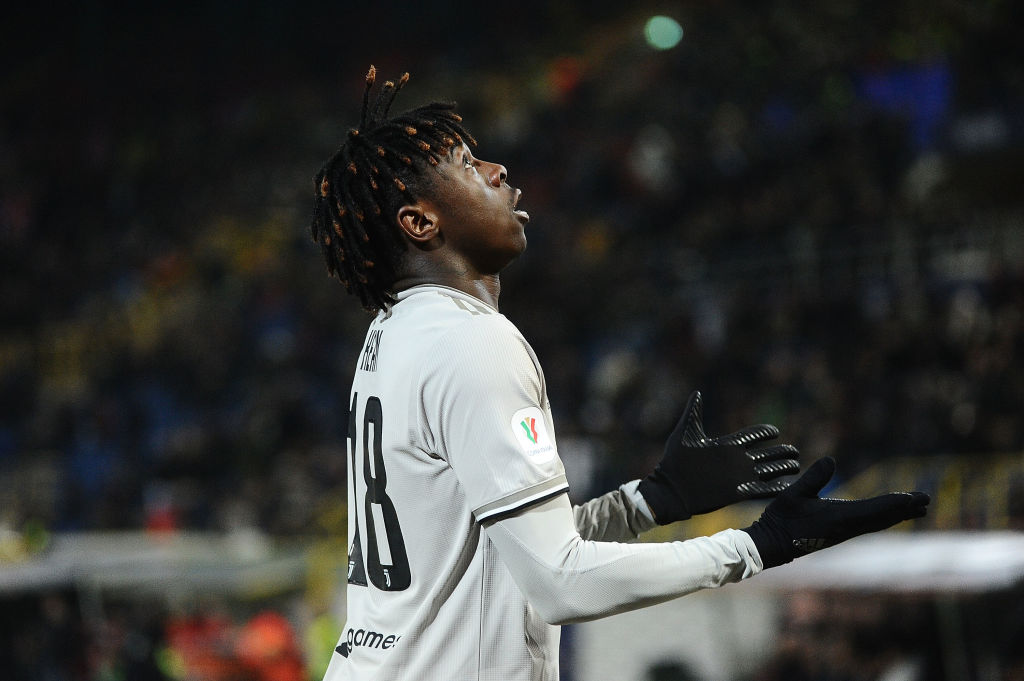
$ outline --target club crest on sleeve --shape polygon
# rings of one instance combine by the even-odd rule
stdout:
[[[555,454],[555,448],[548,433],[543,412],[537,407],[528,407],[518,410],[513,414],[510,423],[514,436],[525,454],[536,463],[543,463],[553,458]]]

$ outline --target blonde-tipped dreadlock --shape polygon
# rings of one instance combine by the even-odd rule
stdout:
[[[321,246],[329,274],[337,277],[368,311],[377,311],[395,302],[391,290],[406,245],[397,225],[396,216],[400,206],[415,200],[419,192],[429,187],[430,177],[425,173],[450,155],[456,142],[477,143],[461,124],[461,117],[454,113],[454,103],[431,103],[390,119],[388,113],[395,98],[410,77],[407,72],[396,82],[386,81],[371,104],[371,92],[376,80],[376,69],[371,65],[366,77],[359,127],[349,131],[342,145],[317,174],[314,181],[315,197],[311,231],[313,239]]]

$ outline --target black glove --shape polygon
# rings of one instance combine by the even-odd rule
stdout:
[[[789,562],[795,558],[839,543],[859,535],[885,529],[901,521],[924,516],[931,497],[922,492],[891,493],[867,499],[849,500],[819,498],[818,494],[835,472],[835,461],[828,456],[815,462],[805,473],[768,505],[758,520],[744,530],[752,537],[766,569]]]
[[[654,471],[640,482],[639,489],[659,524],[666,524],[718,509],[742,500],[775,496],[788,486],[789,482],[772,479],[799,471],[798,450],[789,444],[752,449],[751,446],[777,437],[780,431],[774,426],[765,424],[750,426],[731,434],[714,438],[705,436],[702,423],[702,399],[700,391],[693,391],[680,420],[666,443],[663,458]]]

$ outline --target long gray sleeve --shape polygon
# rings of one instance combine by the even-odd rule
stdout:
[[[762,565],[755,546],[747,533],[740,530],[725,530],[709,537],[701,537],[679,542],[627,544],[584,540],[576,530],[568,497],[563,494],[518,514],[484,525],[485,531],[523,594],[544,620],[552,624],[564,624],[591,620],[659,603],[705,588],[713,588],[751,576],[761,571]]]
[[[576,529],[584,540],[600,541],[627,542],[635,539],[643,532],[653,528],[656,524],[642,497],[637,490],[638,480],[634,480],[621,486],[615,490],[577,506],[573,506]]]

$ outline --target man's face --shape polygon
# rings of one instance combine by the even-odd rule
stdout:
[[[524,226],[530,220],[527,212],[515,208],[521,192],[507,183],[507,171],[504,166],[475,158],[467,145],[463,144],[453,150],[450,158],[438,166],[440,177],[436,180],[431,203],[437,211],[439,232],[444,244],[466,258],[468,264],[481,274],[495,274],[526,249]]]

